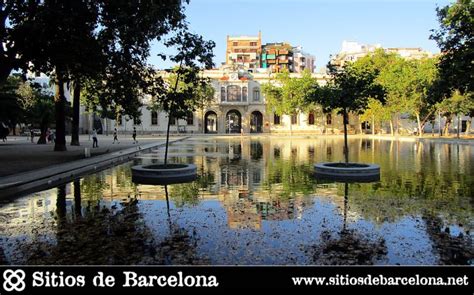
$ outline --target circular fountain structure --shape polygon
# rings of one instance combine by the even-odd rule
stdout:
[[[137,183],[146,184],[155,184],[162,185],[189,182],[195,180],[197,176],[197,167],[193,164],[167,164],[166,166],[162,164],[153,164],[149,165],[140,165],[132,167],[132,181]]]
[[[320,178],[343,181],[378,181],[380,178],[380,166],[376,164],[353,163],[331,162],[327,162],[321,163],[314,164],[315,175]]]

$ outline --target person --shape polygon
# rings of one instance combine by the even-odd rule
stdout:
[[[93,141],[93,148],[98,148],[97,130],[95,129],[94,128],[92,133]]]
[[[49,127],[46,132],[46,139],[49,144],[52,140],[51,135],[51,131]]]
[[[119,145],[118,136],[117,129],[115,128],[114,127],[113,137],[114,135],[113,141],[113,145],[115,142],[116,140]]]
[[[135,127],[133,127],[133,131],[132,136],[133,140],[133,144],[138,143],[136,139],[137,132]]]
[[[34,131],[35,130],[31,129],[30,130],[31,143],[34,143]]]
[[[50,136],[50,141],[54,143],[55,143],[55,137],[56,139],[55,131],[51,131]]]

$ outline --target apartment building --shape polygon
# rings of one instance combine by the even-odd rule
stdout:
[[[261,67],[261,63],[260,59],[262,47],[261,36],[261,32],[259,32],[258,36],[227,36],[226,64],[230,65],[235,64],[241,65],[247,67],[251,71]]]

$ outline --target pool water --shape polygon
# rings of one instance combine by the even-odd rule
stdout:
[[[343,183],[318,180],[313,176],[313,163],[343,160],[343,142],[341,138],[217,137],[195,137],[173,144],[169,149],[170,163],[194,163],[198,168],[198,178],[194,182],[164,186],[133,184],[130,169],[133,165],[163,162],[163,148],[142,154],[133,161],[82,178],[61,186],[3,202],[0,208],[0,261],[4,264],[184,264],[239,265],[359,265],[363,264],[414,265],[473,264],[474,168],[474,146],[364,139],[350,139],[350,160],[355,162],[374,163],[381,165],[381,180],[373,183]]]

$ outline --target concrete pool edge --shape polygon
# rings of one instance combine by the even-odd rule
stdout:
[[[0,184],[0,199],[4,199],[54,187],[62,183],[68,182],[76,178],[92,172],[96,172],[131,160],[140,153],[148,151],[154,148],[166,146],[164,142],[150,143],[98,156],[87,158],[65,163],[52,167],[48,167],[35,170],[2,177]],[[184,140],[191,136],[184,136],[184,137],[168,141],[170,144]]]

